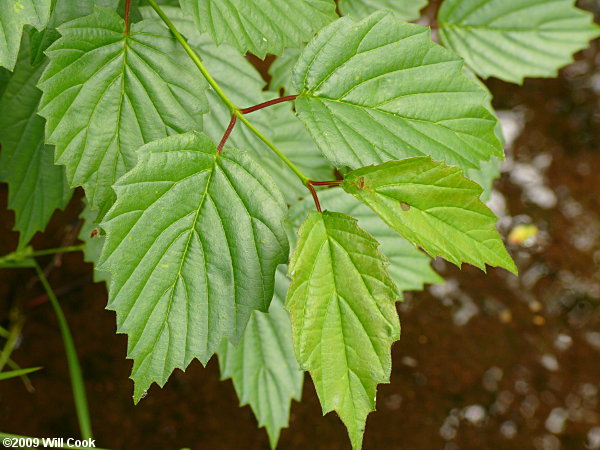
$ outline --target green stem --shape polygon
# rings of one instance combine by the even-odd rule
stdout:
[[[68,246],[56,248],[40,250],[39,251],[35,251],[29,256],[34,257],[48,255],[63,253],[75,252],[79,251],[83,251],[85,246],[83,245],[76,245],[74,246]]]
[[[150,5],[164,22],[179,42],[201,72],[204,77],[222,100],[224,101],[231,111],[232,115],[236,116],[285,163],[300,179],[304,185],[308,186],[310,179],[290,160],[285,155],[244,117],[243,113],[223,91],[204,66],[200,58],[178,31],[175,26],[160,7],[155,0],[147,0]]]
[[[10,329],[7,341],[4,346],[0,355],[0,372],[4,367],[7,362],[14,348],[16,342],[21,332],[25,319],[21,314],[17,313],[17,315]]]
[[[68,364],[76,410],[81,434],[83,439],[92,439],[93,437],[89,412],[83,379],[74,342],[65,317],[57,298],[54,293],[43,271],[37,262],[35,262],[35,269],[40,280],[56,314],[60,330],[62,336]]]
[[[191,47],[180,33],[172,22],[160,7],[155,0],[148,0],[148,2],[158,15],[168,27],[201,72],[204,77],[219,96],[227,105],[230,109],[232,113],[239,109],[229,98],[223,91],[204,66],[199,56]]]
[[[27,374],[21,374],[20,377],[27,391],[31,393],[34,392],[34,388]],[[21,370],[22,368],[15,362],[11,359],[9,358],[7,361],[7,365],[13,370]]]
[[[308,186],[310,179],[282,152],[271,142],[257,129],[246,118],[240,111],[236,111],[234,114],[261,140],[294,172],[297,175],[304,185]]]
[[[78,245],[74,246],[70,246],[48,249],[41,250],[37,251],[31,251],[31,249],[27,248],[23,251],[17,251],[0,257],[0,264],[4,264],[12,262],[27,260],[34,257],[41,256],[57,254],[62,253],[75,252],[84,250],[84,245]]]

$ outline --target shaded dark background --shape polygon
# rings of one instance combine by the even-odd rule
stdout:
[[[541,232],[525,245],[509,245],[522,275],[518,279],[501,270],[490,269],[488,275],[468,266],[462,271],[439,261],[435,265],[448,281],[444,286],[408,294],[405,302],[398,306],[402,324],[402,340],[394,345],[391,385],[380,385],[376,412],[368,416],[365,449],[600,449],[600,47],[598,40],[555,80],[529,80],[521,87],[493,80],[487,83],[509,129],[522,129],[511,148],[493,201],[501,215],[500,228],[505,237],[518,224],[535,224]],[[195,360],[185,374],[177,370],[163,390],[154,386],[136,408],[133,403],[125,336],[115,334],[115,313],[104,310],[106,298],[105,286],[91,282],[91,266],[83,262],[81,254],[70,254],[57,258],[41,258],[64,309],[75,340],[83,370],[97,445],[117,449],[237,448],[266,450],[268,443],[264,429],[259,429],[249,407],[240,408],[231,381],[220,382],[216,357],[204,368]],[[42,365],[45,369],[30,376],[36,392],[28,393],[19,379],[0,382],[0,431],[33,436],[79,436],[63,345],[53,311],[31,270],[0,270],[0,324],[8,325],[10,308],[19,303],[27,317],[14,358],[22,367]],[[293,404],[289,429],[282,430],[281,449],[349,449],[345,428],[333,413],[323,417],[311,380],[307,376],[302,402]],[[78,194],[65,212],[56,212],[47,232],[33,239],[36,250],[75,243],[82,195]],[[13,216],[6,208],[6,185],[0,186],[0,255],[13,251],[18,236],[12,232]],[[591,0],[580,4],[599,16],[600,4]],[[256,62],[263,73],[268,63]]]

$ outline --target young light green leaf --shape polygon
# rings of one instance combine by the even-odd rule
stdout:
[[[476,73],[485,78],[493,76],[509,82],[522,83],[525,77],[555,77],[557,70],[573,61],[572,54],[588,46],[588,41],[600,35],[600,28],[592,22],[592,15],[575,7],[574,0],[444,0],[438,14],[439,30],[440,39],[444,44],[464,58],[466,62]]]
[[[427,157],[417,157],[399,161],[393,161],[381,165],[362,168],[347,174],[342,187],[372,209],[391,227],[410,242],[421,247],[433,257],[439,255],[460,267],[462,262],[470,263],[485,271],[486,264],[505,268],[516,275],[517,269],[495,228],[496,216],[478,199],[482,191],[480,186],[464,177],[460,169],[435,162]]]
[[[110,271],[109,308],[117,312],[117,332],[129,334],[128,357],[134,360],[132,378],[135,382],[134,397],[136,403],[154,381],[163,386],[174,368],[184,369],[195,357],[205,364],[225,337],[234,343],[238,341],[253,310],[267,311],[273,295],[274,275],[277,265],[287,263],[289,248],[282,221],[286,213],[286,205],[270,176],[243,151],[227,149],[218,156],[214,143],[205,135],[193,132],[154,141],[138,149],[138,164],[114,185],[117,199],[101,226],[107,233],[99,268]]]
[[[0,143],[2,147],[0,154],[0,180],[9,184],[8,207],[15,211],[15,230],[20,231],[18,249],[24,248],[36,232],[44,230],[55,210],[64,208],[71,198],[72,193],[67,183],[63,167],[54,165],[54,148],[44,144],[44,119],[37,115],[38,104],[42,93],[35,87],[44,67],[32,67],[29,60],[28,38],[24,37],[23,48],[6,89],[0,98]]]
[[[367,414],[375,409],[376,384],[389,382],[391,367],[391,344],[400,337],[400,326],[394,303],[401,297],[387,270],[387,261],[377,248],[378,242],[356,224],[356,220],[344,214],[328,212],[320,213],[313,211],[300,228],[298,242],[292,256],[289,269],[292,280],[286,300],[286,309],[290,312],[295,352],[301,367],[311,373],[324,413],[335,410],[347,427],[353,447],[360,448]]]
[[[12,71],[16,63],[21,42],[22,32],[24,25],[31,25],[39,30],[43,29],[49,20],[51,8],[52,0],[0,0],[0,65]]]
[[[294,353],[289,315],[284,309],[284,301],[289,285],[289,281],[280,269],[276,272],[274,296],[268,313],[253,311],[241,341],[235,346],[227,342],[223,342],[218,352],[222,379],[231,378],[240,401],[241,406],[250,405],[261,427],[265,425],[272,449],[276,447],[281,429],[288,426],[291,402],[292,398],[299,401],[302,393],[303,373],[299,368]]]
[[[428,155],[465,168],[475,168],[492,156],[504,157],[502,147],[493,131],[497,121],[485,107],[486,95],[478,86],[464,76],[462,60],[451,52],[431,42],[429,28],[402,22],[388,12],[378,12],[359,22],[346,17],[338,20],[323,30],[306,47],[295,69],[294,81],[301,95],[296,101],[297,111],[323,152],[335,165],[353,168],[414,156]]]
[[[320,202],[323,208],[332,211],[342,212],[358,219],[358,225],[370,234],[381,244],[380,251],[389,259],[388,269],[397,286],[400,291],[417,290],[422,290],[425,284],[440,284],[444,281],[431,267],[431,258],[413,245],[401,237],[387,225],[370,209],[353,196],[338,188],[320,190],[319,195]],[[309,197],[297,203],[289,211],[289,221],[297,228],[310,210],[314,210],[314,204],[313,199]]]
[[[47,50],[50,62],[42,77],[39,85],[44,93],[41,100],[39,113],[47,119],[46,128],[47,142],[56,145],[56,163],[66,165],[68,182],[73,186],[83,186],[91,208],[100,210],[99,217],[103,216],[114,201],[114,194],[111,187],[115,180],[134,166],[136,158],[135,150],[145,143],[172,134],[201,128],[201,115],[206,109],[205,84],[177,42],[166,29],[155,21],[143,21],[132,25],[129,36],[124,34],[124,21],[113,11],[97,7],[93,14],[67,23],[58,28],[62,37]]]
[[[83,255],[84,253],[84,261],[92,263],[94,267],[93,272],[93,278],[94,282],[109,282],[109,272],[97,270],[97,267],[105,240],[105,236],[100,234],[100,226],[96,223],[97,212],[91,210],[87,203],[80,215],[80,218],[83,222],[78,237],[84,244]]]
[[[378,10],[388,10],[393,12],[399,20],[407,21],[411,21],[419,18],[421,9],[427,4],[427,0],[340,0],[339,5],[341,13],[358,19],[362,19]]]
[[[207,31],[218,45],[225,42],[232,44],[243,53],[250,52],[263,59],[268,53],[280,55],[286,47],[298,47],[301,42],[309,40],[315,32],[336,18],[335,3],[331,0],[297,0],[291,1],[269,0],[246,0],[242,1],[224,0],[180,0],[183,10],[195,19],[198,27],[202,32]]]

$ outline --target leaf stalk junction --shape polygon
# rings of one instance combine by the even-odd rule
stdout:
[[[215,92],[228,107],[231,113],[231,120],[217,148],[217,154],[221,153],[226,143],[238,120],[242,123],[251,131],[285,163],[307,188],[310,192],[315,202],[316,209],[321,213],[321,208],[316,191],[313,186],[324,186],[339,185],[342,181],[337,180],[329,181],[315,181],[311,179],[306,175],[278,148],[247,119],[245,115],[283,102],[292,101],[296,99],[299,95],[290,95],[274,99],[246,108],[240,108],[236,106],[206,69],[200,57],[187,42],[155,0],[148,0],[149,4],[163,21],[200,71],[203,76]],[[126,19],[126,29],[128,27]]]

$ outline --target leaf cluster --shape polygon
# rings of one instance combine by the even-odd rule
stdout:
[[[242,0],[121,1],[115,0],[0,0],[0,154],[0,181],[7,183],[21,253],[37,231],[43,231],[55,210],[66,207],[74,188],[83,187],[85,198],[80,236],[85,245],[85,259],[95,264],[95,280],[108,282],[108,308],[116,312],[117,332],[128,334],[128,358],[133,359],[134,401],[139,401],[154,382],[163,386],[175,368],[185,369],[195,358],[204,364],[217,353],[223,378],[231,378],[242,405],[249,404],[275,447],[282,428],[288,425],[291,399],[300,400],[304,370],[310,373],[325,413],[335,410],[346,425],[354,449],[361,446],[367,415],[375,408],[376,385],[390,381],[392,343],[401,337],[395,304],[405,291],[444,281],[432,270],[431,259],[439,256],[456,265],[494,266],[518,272],[495,227],[496,217],[484,203],[504,156],[502,135],[489,92],[477,77],[494,77],[520,84],[525,77],[551,77],[600,32],[589,15],[569,0],[513,0],[443,0],[437,16],[437,45],[431,27],[414,24],[426,0]],[[245,55],[276,55],[267,85]]]

